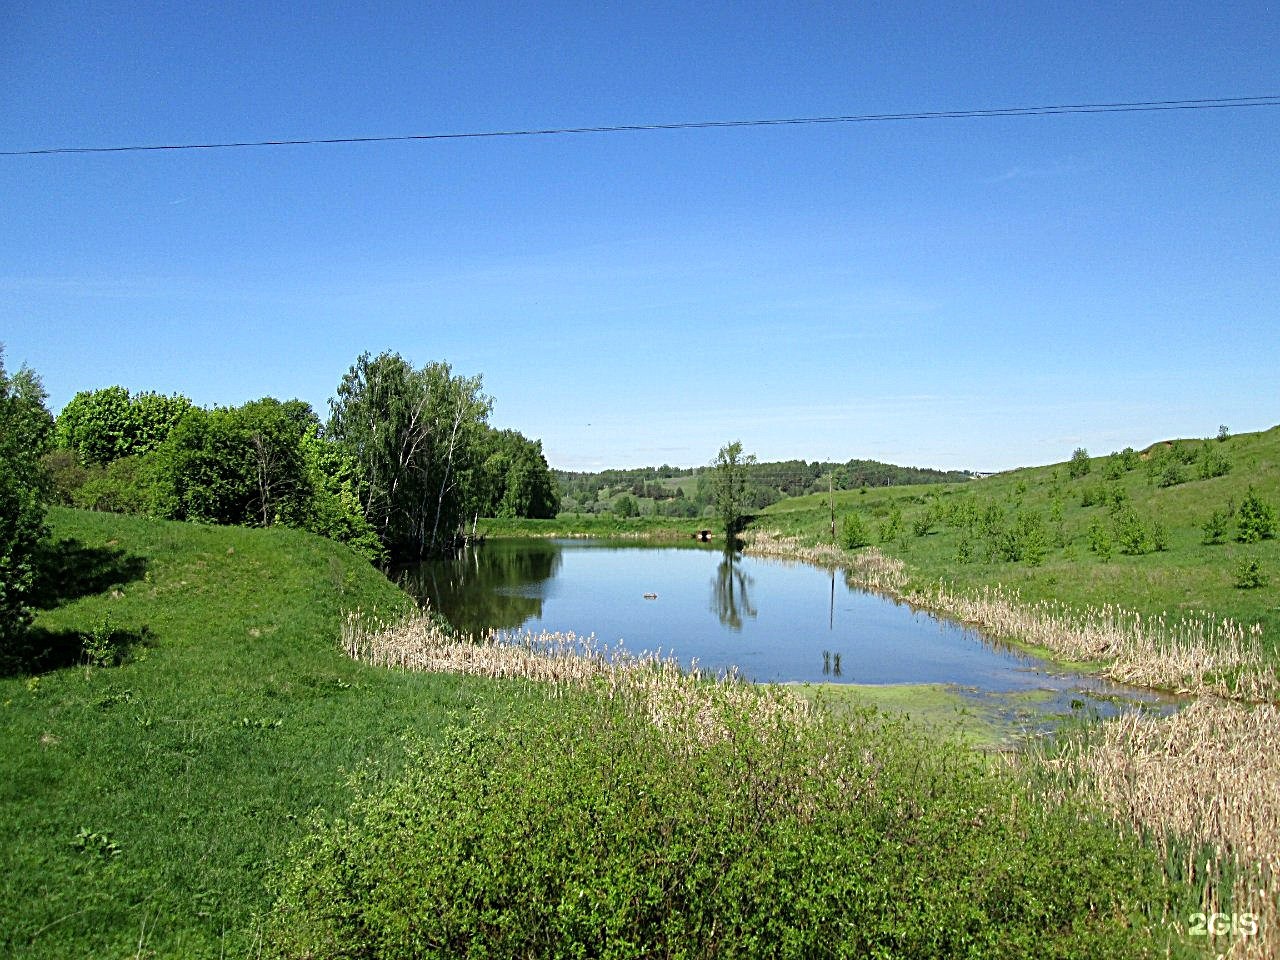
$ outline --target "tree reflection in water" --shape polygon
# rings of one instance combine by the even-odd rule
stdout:
[[[428,561],[400,569],[393,577],[399,585],[417,599],[432,598],[432,606],[461,631],[479,633],[490,627],[515,630],[530,619],[541,616],[543,604],[541,585],[555,577],[562,564],[561,547],[553,542],[521,542],[516,550],[499,541],[478,547],[465,548],[453,559]]]
[[[755,579],[739,567],[740,554],[731,549],[726,549],[718,566],[716,577],[713,583],[713,596],[712,609],[716,612],[721,624],[736,631],[741,630],[745,617],[756,618],[757,611],[750,599],[750,591]]]

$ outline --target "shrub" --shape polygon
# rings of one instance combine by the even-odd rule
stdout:
[[[1023,956],[1130,956],[1145,952],[1143,910],[1164,898],[1153,857],[1097,820],[1036,804],[1019,784],[971,751],[939,747],[903,725],[866,712],[838,721],[792,719],[773,695],[691,694],[654,716],[605,693],[572,693],[532,704],[520,715],[452,730],[441,747],[416,748],[395,780],[369,777],[346,818],[317,824],[289,860],[264,934],[275,957],[604,957]]]
[[[1244,543],[1250,543],[1275,537],[1276,524],[1274,511],[1270,504],[1260,500],[1251,487],[1240,505],[1237,515],[1237,540]]]
[[[880,523],[878,530],[879,540],[883,543],[889,543],[898,538],[901,532],[903,520],[901,508],[895,504],[891,509],[886,519]]]
[[[1120,552],[1129,555],[1142,555],[1149,551],[1147,530],[1135,511],[1129,507],[1118,512],[1113,519],[1113,526],[1115,541],[1119,546]]]
[[[843,518],[841,530],[841,546],[848,551],[869,545],[871,541],[869,532],[860,512],[854,510]]]
[[[1242,558],[1236,568],[1234,586],[1239,589],[1255,589],[1266,585],[1269,581],[1269,577],[1263,572],[1260,561],[1255,558]]]
[[[1231,470],[1231,463],[1223,453],[1206,442],[1201,448],[1199,459],[1199,475],[1201,479],[1209,479],[1226,475]]]
[[[38,543],[44,533],[46,475],[38,460],[51,428],[52,420],[44,406],[45,392],[39,378],[25,367],[12,377],[6,372],[0,350],[0,668],[15,652],[31,621],[30,602],[36,579],[35,557]]]
[[[1204,534],[1204,544],[1220,544],[1224,542],[1232,516],[1232,510],[1228,509],[1214,510],[1202,526]]]
[[[1078,479],[1084,477],[1090,472],[1091,464],[1088,452],[1085,448],[1081,447],[1074,451],[1067,465],[1068,476],[1072,479]]]
[[[72,504],[83,509],[109,512],[142,514],[150,511],[153,500],[152,488],[153,484],[154,460],[147,457],[125,457],[108,465],[104,471],[93,474],[72,494]]]
[[[1111,533],[1107,525],[1099,518],[1095,518],[1088,529],[1088,541],[1090,550],[1096,554],[1100,559],[1105,561],[1111,559],[1113,544]]]

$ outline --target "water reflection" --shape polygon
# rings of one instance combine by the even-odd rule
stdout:
[[[421,563],[397,571],[393,579],[420,602],[427,600],[455,626],[466,632],[481,632],[487,628],[516,629],[531,619],[542,617],[545,585],[557,575],[563,562],[560,545],[547,541],[521,542],[518,549],[508,549],[501,543],[466,548],[452,560]]]
[[[757,611],[750,599],[750,590],[754,583],[754,578],[741,568],[741,554],[731,549],[726,549],[718,566],[713,586],[712,609],[716,612],[721,624],[735,631],[741,631],[744,621],[744,616],[753,619],[757,616]]]

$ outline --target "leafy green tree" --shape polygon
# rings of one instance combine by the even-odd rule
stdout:
[[[447,550],[463,525],[467,503],[462,481],[474,473],[474,459],[491,404],[481,390],[481,378],[454,376],[448,364],[434,363],[417,370],[398,354],[385,352],[376,357],[363,353],[344,377],[331,404],[328,435],[345,446],[361,467],[363,512],[394,557],[419,557]]]
[[[871,540],[869,531],[860,511],[854,510],[843,517],[841,532],[841,546],[847,550],[853,550],[869,545]]]
[[[616,516],[624,519],[633,517],[638,515],[638,510],[636,502],[630,494],[624,494],[616,500],[613,506],[613,511]]]
[[[0,661],[7,661],[13,656],[31,621],[30,599],[36,578],[35,554],[38,542],[45,535],[45,477],[38,458],[48,440],[53,422],[45,406],[46,395],[39,377],[25,366],[12,376],[6,372],[0,346]]]
[[[1261,500],[1251,486],[1237,513],[1237,540],[1244,543],[1251,543],[1275,537],[1276,527],[1275,513],[1271,505]]]
[[[299,525],[312,532],[346,544],[376,565],[384,563],[388,557],[376,531],[364,516],[360,494],[362,479],[358,462],[339,445],[322,437],[317,430],[309,430],[302,435],[299,447],[309,490]]]
[[[301,448],[305,420],[298,416],[298,406],[266,398],[235,408],[190,408],[156,453],[154,493],[156,508],[161,515],[176,519],[218,523],[268,526],[280,522],[297,525],[305,515],[310,489]]]
[[[732,538],[741,530],[746,521],[750,504],[748,486],[748,468],[756,462],[755,455],[744,455],[741,441],[735,441],[721,448],[712,464],[712,476],[711,480],[716,511],[727,537]]]
[[[56,424],[56,442],[59,447],[74,450],[81,463],[105,465],[123,457],[144,454],[159,447],[192,405],[190,400],[178,395],[168,396],[147,392],[132,396],[125,387],[113,386],[97,390],[80,392],[62,409]]]
[[[1090,472],[1091,464],[1088,452],[1085,448],[1079,447],[1073,453],[1067,465],[1068,476],[1072,479],[1078,479],[1084,477]]]

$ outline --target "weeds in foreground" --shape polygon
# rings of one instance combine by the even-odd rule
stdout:
[[[1235,926],[1215,939],[1214,949],[1233,957],[1280,957],[1280,755],[1274,747],[1280,740],[1280,708],[1269,705],[1250,707],[1206,698],[1167,718],[1134,713],[1081,729],[1030,758],[1030,767],[1047,775],[1047,796],[1057,802],[1082,799],[1100,804],[1116,820],[1147,836],[1159,851],[1169,877],[1197,890],[1203,917],[1231,918],[1232,924],[1219,920],[1219,927]],[[1256,934],[1239,936],[1250,925],[1240,917],[1252,917]],[[1181,919],[1188,930],[1197,924],[1191,916]]]
[[[1163,885],[1159,865],[1128,830],[1118,830],[1071,800],[1038,804],[1018,780],[969,750],[941,748],[902,721],[866,710],[837,717],[804,705],[786,690],[681,673],[666,661],[611,659],[579,638],[547,635],[461,641],[429,617],[383,630],[352,617],[343,643],[348,651],[374,663],[546,680],[520,712],[495,722],[481,717],[451,733],[443,747],[410,745],[410,761],[390,780],[376,767],[357,780],[358,800],[340,820],[317,820],[278,880],[279,897],[266,926],[271,957],[637,956],[728,957],[1157,957],[1183,948],[1163,922],[1192,902],[1180,886]]]

